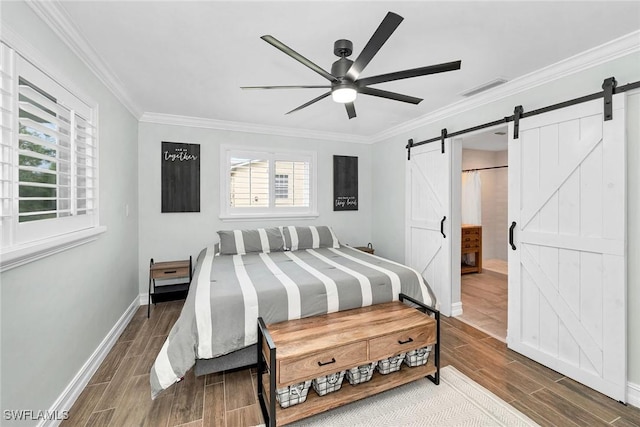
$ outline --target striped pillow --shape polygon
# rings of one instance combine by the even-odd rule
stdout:
[[[336,248],[341,248],[337,238],[330,227],[326,226],[310,226],[304,227],[288,226],[283,228],[284,239],[286,248],[292,251],[304,249],[311,249],[327,247]]]
[[[276,227],[271,228],[263,228],[247,230],[226,230],[218,231],[220,242],[220,254],[225,255],[242,255],[253,252],[262,252],[266,253],[284,250],[284,242],[281,230]]]

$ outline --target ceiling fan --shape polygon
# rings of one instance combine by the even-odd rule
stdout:
[[[334,44],[334,54],[340,58],[332,64],[331,74],[269,34],[260,38],[314,71],[330,81],[330,85],[267,86],[246,86],[241,89],[293,89],[326,88],[331,90],[286,113],[289,114],[307,107],[331,95],[334,101],[345,105],[349,119],[356,117],[354,102],[358,93],[414,104],[418,104],[423,99],[371,87],[369,85],[461,69],[461,61],[456,61],[379,75],[360,79],[361,73],[403,20],[402,16],[389,11],[385,17],[355,61],[346,58],[353,53],[353,45],[351,41],[343,39],[337,40]]]

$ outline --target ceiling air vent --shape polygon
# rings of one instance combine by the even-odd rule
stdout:
[[[469,97],[503,84],[507,82],[507,80],[503,78],[497,78],[481,85],[460,94],[465,97]]]

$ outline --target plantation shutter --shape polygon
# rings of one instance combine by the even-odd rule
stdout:
[[[256,159],[232,157],[230,161],[230,203],[232,207],[265,207],[269,206],[269,161],[265,159]]]
[[[2,155],[0,159],[2,184],[2,248],[14,247],[97,226],[97,144],[92,108],[47,75],[7,47],[2,45],[1,69],[2,85]]]
[[[12,203],[12,181],[12,164],[13,152],[12,143],[13,139],[12,124],[14,120],[13,107],[12,103],[15,98],[13,94],[13,79],[14,59],[13,52],[6,46],[0,43],[0,234],[0,241],[3,247],[9,244],[11,235]]]
[[[275,206],[310,207],[310,162],[285,160],[275,160]]]

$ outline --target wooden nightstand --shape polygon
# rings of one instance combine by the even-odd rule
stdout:
[[[150,315],[150,305],[160,302],[184,299],[187,295],[192,277],[192,259],[190,256],[189,260],[171,261],[154,263],[153,257],[150,261],[149,278],[149,288],[148,319]],[[165,281],[172,279],[170,284],[156,285],[156,280]],[[183,282],[175,283],[175,279],[184,279],[189,281]]]
[[[366,246],[354,247],[354,248],[370,254],[374,254],[374,250],[371,243],[367,243],[369,244]]]

